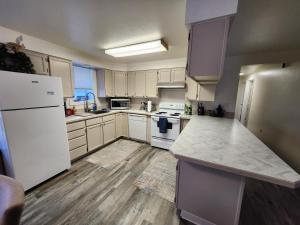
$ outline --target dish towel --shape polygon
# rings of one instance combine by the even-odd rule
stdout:
[[[167,118],[163,117],[160,117],[158,122],[159,132],[162,133],[167,133],[167,130],[168,122]]]

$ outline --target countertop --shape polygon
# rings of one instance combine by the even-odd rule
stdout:
[[[291,188],[295,188],[300,186],[300,175],[295,171],[262,142],[238,121],[233,119],[217,118],[206,116],[200,116],[194,115],[171,147],[171,151],[176,158],[192,162],[197,164],[248,177],[273,183]]]
[[[82,121],[94,118],[101,117],[105,116],[122,112],[130,113],[135,114],[145,115],[149,116],[154,112],[149,112],[142,110],[137,110],[131,109],[133,110],[112,110],[106,113],[99,114],[85,113],[80,114],[66,117],[66,123],[68,124],[70,123]]]

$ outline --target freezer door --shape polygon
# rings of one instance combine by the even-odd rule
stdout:
[[[9,176],[14,177],[23,184],[25,191],[57,174],[69,168],[70,168],[70,158],[67,137],[67,132],[63,107],[51,107],[49,108],[29,109],[25,110],[7,111],[1,112],[2,122],[0,133],[2,133],[1,146],[4,155],[5,167]]]
[[[63,105],[62,83],[61,78],[38,75],[27,74],[11,72],[4,71],[0,71],[0,110],[22,109],[26,108],[43,107],[52,106]]]

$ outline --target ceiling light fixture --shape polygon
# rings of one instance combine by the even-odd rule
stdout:
[[[110,56],[117,57],[122,57],[138,55],[152,53],[156,52],[160,52],[167,51],[168,47],[166,43],[161,39],[159,40],[158,40],[147,42],[131,45],[121,47],[113,48],[105,50],[105,54],[112,55]]]

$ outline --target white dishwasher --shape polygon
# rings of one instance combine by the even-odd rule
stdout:
[[[144,141],[146,141],[146,137],[147,137],[146,133],[147,131],[147,116],[143,115],[135,114],[129,114],[129,137],[133,139]]]

